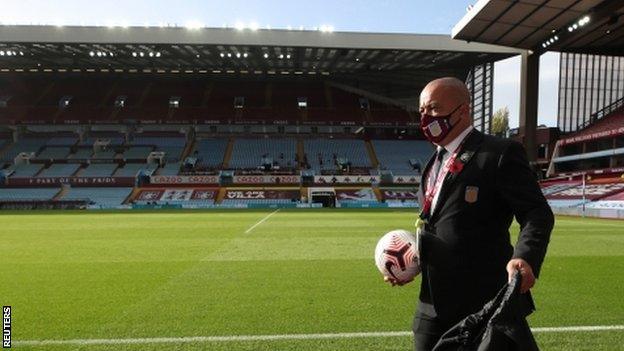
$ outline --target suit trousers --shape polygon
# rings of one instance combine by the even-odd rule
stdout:
[[[414,347],[415,351],[431,351],[443,334],[453,326],[453,323],[445,323],[438,318],[429,316],[419,311],[415,314],[413,323],[414,343]]]

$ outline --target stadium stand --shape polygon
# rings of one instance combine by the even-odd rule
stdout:
[[[181,166],[181,162],[168,162],[165,166],[156,170],[156,174],[158,175],[169,176],[178,175]]]
[[[166,161],[171,162],[179,162],[185,148],[186,142],[186,137],[179,135],[175,136],[167,135],[154,136],[148,135],[142,135],[135,135],[131,142],[132,146],[152,146],[156,147],[156,150],[165,152]]]
[[[114,159],[116,155],[117,154],[115,150],[109,149],[105,150],[97,151],[92,155],[92,159]]]
[[[288,168],[292,168],[296,167],[296,141],[291,138],[270,139],[266,138],[249,139],[245,138],[237,138],[234,143],[232,154],[229,164],[229,168],[238,169],[256,169],[262,167],[273,168],[271,167]],[[269,167],[264,165],[269,163]]]
[[[49,200],[53,198],[60,190],[59,188],[8,188],[0,190],[0,201],[7,201],[30,200]]]
[[[394,123],[404,123],[415,122],[414,118],[406,111],[396,107],[382,105],[370,100],[370,110],[371,120],[374,122],[382,123],[390,121]]]
[[[19,164],[17,165],[11,166],[7,169],[12,171],[14,172],[10,175],[13,177],[32,177],[36,174],[41,170],[42,166],[41,164]]]
[[[614,182],[610,183],[589,183],[584,186],[581,184],[577,184],[559,191],[550,193],[546,197],[551,207],[575,207],[587,203],[600,200],[624,191],[624,182]]]
[[[389,170],[394,174],[401,175],[419,174],[421,170],[425,167],[426,163],[434,150],[432,144],[426,141],[418,140],[370,140],[373,146],[378,160],[380,169]]]
[[[72,187],[56,195],[61,200],[88,200],[96,204],[91,208],[118,206],[130,192],[130,188],[121,188],[117,194],[113,188],[80,188],[98,181],[98,177],[135,178],[138,187],[136,199],[135,204],[170,204],[188,206],[264,206],[299,204],[303,188],[283,190],[303,184],[317,184],[314,175],[345,175],[340,180],[328,181],[322,186],[368,186],[372,181],[357,181],[356,177],[381,174],[374,167],[397,174],[413,176],[432,150],[424,141],[392,141],[385,138],[420,138],[413,115],[401,108],[378,101],[405,101],[406,96],[388,81],[375,84],[371,81],[360,83],[328,73],[333,70],[318,66],[312,72],[266,75],[194,74],[74,74],[26,75],[18,78],[1,78],[0,96],[7,90],[12,96],[0,111],[0,118],[20,127],[6,129],[0,136],[0,157],[6,160],[4,172],[11,174],[5,186],[22,186],[28,182],[20,179],[11,184],[11,177],[32,177],[41,182],[55,182],[60,180],[40,178],[68,177]],[[382,204],[378,199],[403,203],[413,201],[409,196],[384,196],[375,188],[338,190],[338,205]],[[358,66],[349,50],[320,54],[333,57],[327,63],[346,60],[339,65]],[[34,151],[37,164],[10,166],[18,152]],[[269,183],[280,190],[249,190],[249,186]],[[414,180],[396,181],[407,188]],[[202,189],[217,184],[231,188]],[[130,179],[119,179],[119,184],[130,185]],[[164,160],[158,160],[157,150],[165,153]],[[175,183],[171,188],[151,188]],[[14,135],[19,142],[12,145]]]
[[[552,209],[553,208],[567,208],[576,207],[587,203],[591,201],[587,200],[577,199],[548,199],[548,202]]]
[[[112,175],[118,165],[116,164],[98,163],[95,164],[91,164],[80,172],[78,176],[85,177],[107,177]]]
[[[41,171],[36,177],[67,177],[72,175],[80,168],[80,164],[70,164],[64,163],[62,164],[53,164],[49,167]]]
[[[73,123],[118,122],[147,120],[157,122],[166,121],[190,121],[208,118],[224,121],[240,120],[249,121],[269,121],[280,120],[298,123],[304,120],[322,122],[357,122],[406,123],[414,120],[405,110],[373,101],[369,102],[370,107],[365,109],[360,106],[360,95],[327,84],[321,80],[311,79],[307,80],[245,81],[206,81],[198,79],[183,80],[169,79],[147,79],[139,77],[70,77],[41,79],[37,78],[26,79],[19,84],[11,85],[7,90],[12,94],[7,111],[0,111],[0,118],[6,113],[13,120],[52,121],[65,120]],[[91,133],[80,145],[91,145],[97,136]],[[61,98],[69,98],[69,105],[63,108],[58,107]],[[243,98],[241,108],[234,108],[234,101],[238,98]],[[178,107],[170,107],[169,102],[175,96],[178,100]],[[300,108],[297,101],[301,98],[305,99],[308,107]],[[121,145],[124,141],[112,140],[112,145]],[[40,97],[31,91],[43,91]],[[117,105],[121,97],[124,105]],[[84,89],[85,84],[92,88]]]
[[[119,168],[118,167],[113,176],[118,177],[135,177],[141,170],[147,175],[152,174],[157,168],[157,164],[140,164],[128,163],[124,166]]]
[[[5,162],[4,151],[5,147],[6,147],[11,143],[9,140],[0,138],[0,168]]]
[[[133,112],[132,108],[138,107],[143,93],[149,85],[151,83],[143,79],[132,77],[126,77],[128,76],[120,78],[110,91],[110,93],[105,101],[105,106],[114,106],[115,102],[118,97],[125,97],[124,109],[118,108],[118,119],[134,119],[139,116],[133,116]]]
[[[51,146],[71,146],[75,145],[78,141],[78,137],[76,136],[58,136],[56,137],[52,137],[48,140],[46,144],[48,147]]]
[[[64,146],[46,146],[36,157],[36,159],[66,159],[71,152],[71,148]]]
[[[544,182],[541,185],[541,189],[544,195],[548,195],[564,190],[574,187],[581,184],[581,181],[565,180],[560,180],[556,181],[552,181]]]
[[[228,141],[225,139],[213,139],[215,138],[205,139],[202,138],[197,140],[195,144],[194,149],[191,155],[197,158],[199,168],[217,168],[222,166],[223,161]]]
[[[624,191],[608,196],[596,201],[587,204],[587,207],[596,209],[607,210],[624,210]]]
[[[309,167],[319,173],[325,170],[335,170],[339,169],[338,162],[350,163],[350,167],[371,168],[371,162],[366,150],[365,144],[363,140],[355,139],[306,139],[304,142],[305,154]]]
[[[122,204],[122,203],[128,196],[131,192],[133,188],[120,188],[110,187],[106,188],[94,187],[87,187],[81,188],[72,187],[68,191],[62,198],[64,200],[89,200],[92,205],[101,208],[114,208]]]
[[[81,146],[91,146],[98,140],[108,141],[110,145],[123,145],[125,142],[125,135],[118,133],[111,133],[105,132],[103,133],[93,133],[88,136],[82,140],[79,144]]]
[[[613,130],[623,126],[624,118],[624,108],[620,108],[622,109],[617,110],[602,118],[597,120],[593,123],[589,124],[586,128],[566,136],[566,138],[574,137],[578,137],[583,140],[583,136],[594,134]]]
[[[93,154],[93,149],[91,148],[79,148],[75,153],[68,156],[69,159],[75,159],[79,160],[86,159],[90,159],[92,154]]]
[[[46,144],[47,140],[46,138],[27,137],[19,140],[12,145],[6,150],[2,156],[2,161],[7,162],[12,162],[16,156],[22,152],[34,153],[38,153],[45,144]]]
[[[151,146],[133,146],[124,151],[123,154],[122,158],[127,159],[141,159],[145,160],[153,150],[154,148]]]
[[[584,171],[601,170],[624,166],[624,144],[620,136],[624,133],[624,107],[617,109],[579,131],[567,135],[557,143],[548,173],[549,177],[576,171]]]

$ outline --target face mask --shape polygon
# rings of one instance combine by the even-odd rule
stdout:
[[[450,120],[451,116],[463,105],[460,105],[450,113],[446,115],[442,115],[434,116],[427,114],[421,114],[421,129],[426,138],[431,142],[437,144],[446,138],[446,137],[451,131],[454,126],[455,125],[451,125]]]

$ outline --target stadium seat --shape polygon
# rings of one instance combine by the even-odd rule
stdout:
[[[380,169],[389,170],[395,175],[406,175],[419,174],[426,164],[433,152],[433,146],[428,141],[414,140],[372,140],[371,142],[374,148],[379,163]],[[409,161],[414,160],[421,166],[415,168]]]
[[[41,170],[42,166],[41,164],[21,164],[13,166],[12,166],[8,168],[14,171],[11,176],[14,177],[32,177],[36,174]]]
[[[58,137],[51,137],[46,143],[47,146],[71,146],[75,145],[78,141],[78,137],[76,136],[60,136]]]
[[[130,144],[134,146],[155,146],[157,151],[161,151],[165,152],[165,159],[169,162],[179,162],[185,148],[186,142],[186,138],[183,136],[153,136],[135,135]]]
[[[198,139],[195,144],[194,150],[191,154],[192,157],[196,157],[198,160],[198,166],[201,168],[215,168],[220,167],[223,161],[226,148],[228,143],[227,139]]]
[[[181,162],[170,162],[166,164],[165,165],[165,166],[156,170],[156,174],[158,175],[169,176],[178,175],[181,166]]]
[[[31,152],[38,153],[45,144],[46,144],[47,140],[46,138],[37,138],[31,137],[18,140],[12,146],[11,144],[1,157],[3,162],[12,162],[16,156],[22,152]]]
[[[150,174],[158,167],[154,164],[135,164],[129,163],[124,166],[117,169],[113,175],[117,177],[133,177],[137,176],[138,172],[142,170]]]
[[[75,153],[68,156],[69,159],[78,159],[82,160],[83,159],[90,159],[92,154],[93,154],[93,149],[91,148],[79,148]]]
[[[0,200],[8,201],[25,200],[49,200],[53,198],[60,190],[59,188],[5,188],[0,191]]]
[[[53,164],[48,168],[41,171],[36,177],[67,177],[72,175],[80,168],[80,164],[72,164],[64,163],[62,164]]]
[[[79,176],[84,177],[107,177],[112,175],[118,165],[116,164],[96,163],[98,164],[91,164],[80,173]]]
[[[154,149],[152,146],[133,146],[128,149],[124,152],[122,157],[125,159],[141,159],[145,160]]]
[[[102,208],[113,208],[119,206],[128,196],[132,190],[132,188],[118,188],[112,187],[108,188],[90,187],[86,187],[82,188],[72,187],[67,192],[62,198],[62,200],[87,200],[91,202],[96,206]]]
[[[94,153],[91,158],[94,159],[114,159],[116,155],[116,153],[114,150],[108,149],[110,150],[105,150],[94,152]]]
[[[65,159],[71,153],[71,148],[66,146],[47,146],[35,157],[38,159],[43,159],[47,160],[52,159]]]
[[[292,168],[296,167],[296,162],[295,158],[296,150],[296,141],[291,138],[284,138],[280,139],[276,138],[237,138],[234,142],[231,158],[229,163],[229,167],[235,169],[256,169],[263,165],[263,159],[272,161],[274,165],[277,165],[282,168]]]
[[[334,170],[338,169],[337,160],[343,158],[350,162],[352,167],[371,168],[371,162],[366,149],[365,141],[357,139],[308,139],[304,141],[304,147],[308,162],[313,170],[319,172],[323,170]]]

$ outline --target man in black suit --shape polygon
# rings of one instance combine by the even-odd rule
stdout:
[[[464,83],[455,78],[442,78],[430,82],[423,90],[420,96],[421,130],[438,148],[423,171],[420,190],[421,202],[420,254],[422,278],[418,309],[414,319],[413,329],[416,350],[431,350],[444,332],[466,316],[479,310],[509,281],[517,270],[522,274],[521,293],[527,293],[534,284],[544,258],[554,222],[554,218],[529,165],[522,145],[516,142],[483,134],[472,128],[472,118],[470,114],[470,95]],[[521,229],[515,248],[511,246],[509,229],[515,215]],[[401,285],[405,283],[386,278],[392,285]]]

